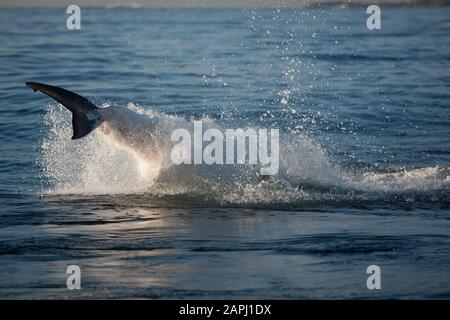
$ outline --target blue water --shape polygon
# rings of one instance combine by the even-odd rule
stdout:
[[[382,8],[382,30],[368,31],[365,9],[172,9],[82,9],[82,31],[67,31],[65,9],[0,9],[0,136],[2,149],[0,160],[0,298],[332,298],[450,298],[450,8]],[[217,173],[213,168],[171,168],[150,182],[140,176],[134,159],[106,142],[100,132],[72,142],[69,113],[43,94],[35,94],[23,84],[27,81],[37,81],[62,86],[88,97],[99,106],[116,105],[158,115],[163,118],[209,119],[223,127],[280,128],[282,135],[280,175],[268,180],[254,179],[240,170]],[[66,289],[66,266],[79,265],[82,273],[82,290]],[[374,264],[381,267],[381,290],[366,289],[366,267]]]

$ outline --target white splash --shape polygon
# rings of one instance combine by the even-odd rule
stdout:
[[[49,182],[50,188],[45,192],[55,194],[111,194],[140,193],[144,192],[157,194],[190,193],[194,192],[214,197],[223,203],[288,203],[302,200],[317,199],[317,193],[324,201],[330,197],[329,191],[319,191],[323,189],[334,189],[343,190],[342,195],[348,191],[369,194],[382,193],[392,194],[406,192],[429,192],[450,188],[450,168],[441,166],[384,172],[365,171],[357,172],[344,168],[333,162],[321,146],[306,136],[290,134],[284,137],[280,147],[280,175],[266,182],[257,175],[258,169],[252,166],[176,166],[170,164],[170,160],[152,163],[125,149],[98,129],[81,140],[71,140],[70,115],[62,106],[47,106],[45,121],[49,130],[41,145],[41,161],[44,179]],[[184,119],[145,109],[130,103],[127,108],[149,117],[160,117],[159,134],[169,136],[174,129],[189,126],[190,122]],[[215,122],[210,119],[202,119],[212,126]]]

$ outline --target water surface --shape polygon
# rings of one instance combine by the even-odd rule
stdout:
[[[82,31],[66,30],[64,9],[3,9],[0,13],[0,136],[2,147],[0,165],[0,298],[307,298],[449,298],[450,232],[450,115],[448,107],[450,100],[450,12],[448,8],[387,8],[382,11],[382,30],[367,30],[365,9],[258,10],[192,9],[82,9]],[[138,161],[97,132],[78,141],[72,141],[69,114],[46,96],[34,93],[23,85],[28,80],[60,85],[88,97],[100,106],[115,105],[158,116],[170,124],[173,119],[207,120],[226,128],[252,127],[281,129],[282,135],[280,175],[262,182],[251,168],[177,167],[161,174],[143,172]],[[366,288],[366,268],[374,263],[382,269],[382,290],[371,291]],[[70,291],[66,288],[66,266],[78,264],[82,271],[82,289]]]

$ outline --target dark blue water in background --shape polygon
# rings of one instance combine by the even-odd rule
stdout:
[[[382,30],[368,31],[365,9],[257,9],[176,9],[82,9],[82,31],[67,31],[65,8],[57,9],[0,9],[0,136],[2,149],[0,159],[0,298],[450,298],[450,87],[450,8],[382,8]],[[261,182],[216,181],[215,176],[200,171],[201,180],[188,175],[171,186],[159,182],[138,193],[133,187],[141,182],[127,179],[127,172],[115,175],[105,169],[109,159],[80,158],[79,152],[91,140],[70,142],[70,122],[63,122],[67,113],[42,94],[35,94],[23,85],[28,80],[63,86],[102,104],[128,105],[188,119],[211,118],[227,128],[251,126],[279,128],[292,142],[282,145],[290,177]],[[373,264],[382,267],[382,290],[369,291],[366,287],[366,267]],[[82,271],[82,290],[69,291],[66,287],[66,266],[78,264]],[[77,148],[71,154],[54,147],[63,141]],[[78,168],[82,182],[75,179],[72,167]],[[110,150],[98,150],[101,156]],[[118,187],[110,193],[108,186]]]

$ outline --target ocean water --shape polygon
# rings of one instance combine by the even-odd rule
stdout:
[[[389,298],[450,298],[450,8],[439,8],[382,8],[382,28],[374,31],[367,30],[365,8],[342,9],[204,9],[82,8],[81,30],[67,30],[65,9],[0,9],[0,144],[0,298],[170,298],[378,299]],[[80,140],[71,140],[70,114],[52,100],[25,87],[25,81],[37,81],[61,86],[84,95],[100,106],[119,106],[162,119],[166,127],[182,119],[189,122],[201,119],[225,128],[279,128],[281,137],[279,174],[271,179],[260,179],[250,166],[176,166],[150,169],[97,131]],[[68,290],[66,269],[70,264],[81,267],[81,290]],[[381,269],[381,290],[367,290],[367,266],[378,265]]]

